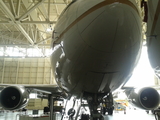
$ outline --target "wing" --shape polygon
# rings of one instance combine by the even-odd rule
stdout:
[[[29,94],[36,91],[38,95],[38,97],[46,99],[50,99],[50,96],[52,96],[52,98],[60,99],[61,98],[67,98],[68,96],[68,94],[63,91],[56,85],[19,85],[3,84],[5,85],[0,85],[0,91],[1,89],[0,96],[0,102],[3,108],[7,110],[13,110],[20,109],[26,106],[28,102],[29,98]]]

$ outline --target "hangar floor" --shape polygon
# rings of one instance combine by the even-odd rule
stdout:
[[[126,114],[125,115],[123,111],[115,112],[114,110],[114,115],[112,116],[108,115],[110,116],[106,115],[104,116],[105,120],[143,120],[141,119],[146,120],[155,120],[155,119],[154,115],[150,113],[148,115],[145,111],[139,110],[127,110]],[[0,120],[19,120],[19,114],[23,114],[19,112],[0,112]],[[32,112],[33,111],[28,111],[27,115],[28,114],[31,114]],[[44,111],[39,111],[39,114],[42,114],[43,112]],[[67,118],[63,120],[68,120],[68,118]],[[55,117],[58,118],[55,120],[59,120],[59,118]]]

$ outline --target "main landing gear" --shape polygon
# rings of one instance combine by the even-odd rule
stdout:
[[[99,114],[98,108],[100,103],[99,98],[98,100],[96,93],[94,96],[90,97],[89,97],[87,101],[88,101],[89,109],[90,109],[91,119],[94,120],[104,120],[103,116],[102,116],[100,112]]]
[[[114,108],[113,103],[113,98],[111,93],[108,94],[108,95],[103,98],[102,107],[101,111],[103,114],[103,115],[107,114],[105,113],[108,112],[108,115],[112,115],[113,113]]]
[[[91,93],[83,92],[80,96],[80,101],[76,101],[76,98],[73,99],[73,104],[71,108],[67,111],[69,118],[68,120],[78,120],[80,116],[80,120],[104,120],[104,116],[107,111],[111,116],[113,112],[113,109],[111,109],[113,105],[113,98],[111,93]],[[50,114],[50,120],[53,120],[53,116],[52,116],[54,111],[53,110],[53,105],[55,98],[54,100],[53,95],[50,95],[49,98]],[[88,106],[89,108],[90,115],[85,113],[86,112],[83,112],[88,110],[84,108]],[[62,120],[63,120],[63,114],[61,119]],[[66,109],[67,101],[66,103],[65,107]],[[77,107],[78,107],[76,111],[75,110],[76,107]],[[75,102],[76,104],[76,106],[75,107]],[[81,100],[83,99],[84,101]]]
[[[83,95],[85,95],[89,106],[90,112],[90,120],[104,120],[104,118],[101,111],[102,106],[100,106],[100,103],[103,104],[105,99],[105,102],[106,100],[108,104],[105,103],[105,106],[103,106],[105,109],[106,110],[108,109],[109,110],[108,113],[111,114],[113,113],[113,109],[109,109],[112,105],[113,107],[113,98],[111,93],[106,95],[108,96],[106,97],[105,98],[106,94],[107,93],[103,94],[105,93],[97,94],[86,93]]]

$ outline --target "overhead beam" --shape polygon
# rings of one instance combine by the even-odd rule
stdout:
[[[0,24],[12,24],[10,22],[6,21],[0,21]]]
[[[4,24],[4,27],[11,33],[12,32],[9,27]],[[0,34],[2,35],[3,34],[4,36],[5,30],[4,32],[2,28],[0,31],[2,32]]]
[[[51,37],[45,39],[41,41],[40,41],[37,43],[35,44],[38,45],[44,42],[52,39]]]
[[[31,8],[17,20],[21,21],[24,17],[25,17],[30,14],[33,10],[43,3],[45,0],[42,0],[39,2]]]
[[[68,3],[72,2],[67,0],[67,2],[60,2],[54,3],[56,2],[50,2],[50,4],[53,5],[54,4],[63,5],[70,4]],[[29,4],[38,3],[37,1],[32,1],[34,2],[30,1],[28,2]],[[43,4],[48,4],[49,2],[45,1],[47,2],[43,2]],[[17,2],[15,1],[12,2],[15,4],[17,4]],[[5,3],[8,3],[6,0]],[[22,4],[24,3],[19,3]]]
[[[22,26],[17,23],[14,16],[7,7],[2,0],[0,0],[0,5],[4,11],[4,14],[5,12],[8,17],[9,18],[10,18],[16,27],[20,30],[30,43],[32,45],[34,45],[34,42],[33,41],[27,33],[23,28]]]
[[[24,41],[19,40],[15,38],[4,35],[0,34],[0,38],[6,39],[10,41],[15,42],[23,43],[24,45]],[[29,45],[29,44],[28,43],[28,45]]]
[[[20,24],[55,24],[57,22],[55,21],[21,21]]]
[[[51,4],[50,0],[48,0],[48,20],[50,20],[50,2]]]
[[[12,14],[14,15],[15,18],[16,16],[16,14],[14,5],[13,0],[9,0],[9,2]]]
[[[1,16],[0,16],[0,19],[5,21],[7,22],[11,19]]]
[[[27,39],[30,43],[32,45],[34,45],[34,43],[32,39],[31,38],[23,28],[21,25],[17,24],[16,25],[16,26],[22,33]]]
[[[1,6],[4,13],[7,13],[5,14],[9,17],[8,18],[12,19],[11,20],[14,24],[16,28],[22,32],[22,33],[27,39],[32,46],[34,46],[35,50],[36,48],[37,50],[40,54],[41,56],[45,56],[43,54],[39,49],[37,45],[35,45],[33,40],[32,39],[24,29],[19,23],[20,22],[17,22],[15,17],[4,3],[2,0],[0,0],[0,6]],[[44,1],[46,0],[41,0],[41,2],[37,3],[35,6],[30,9],[29,10],[26,14],[22,15],[20,19],[24,19],[22,18],[25,17],[27,15],[39,5]]]
[[[19,17],[20,9],[21,3],[20,5],[21,1],[22,0],[18,0],[18,2],[16,7],[16,11],[17,19]]]
[[[41,12],[41,16],[42,14],[43,16],[46,21],[50,21],[49,20],[48,12],[44,4],[42,4],[40,8],[39,6],[39,11]]]
[[[32,48],[34,47],[28,44],[0,44],[0,47],[7,47],[5,46],[10,47],[17,47],[15,46],[27,48]],[[39,47],[44,47],[42,46],[49,47],[50,47],[50,44],[38,44]]]
[[[16,23],[21,24],[56,24],[56,21],[15,21]],[[0,21],[0,24],[16,24],[14,22],[10,21],[9,22],[10,18],[8,21]]]
[[[40,56],[0,56],[0,58],[43,58]],[[51,57],[49,56],[42,56],[45,58]]]
[[[59,17],[60,14],[58,9],[57,4],[55,4],[56,11]],[[52,0],[55,2],[56,3],[56,0]]]
[[[14,21],[15,19],[15,18],[8,8],[7,7],[2,0],[0,0],[0,6],[2,7],[2,11],[7,15],[10,20]]]
[[[51,5],[57,4],[58,5],[66,5],[66,3],[62,3],[58,2],[54,3],[56,2],[50,2],[50,6]],[[48,4],[49,2],[45,2],[42,4]],[[28,3],[32,3],[34,2],[30,2]],[[70,3],[69,1],[68,4]]]

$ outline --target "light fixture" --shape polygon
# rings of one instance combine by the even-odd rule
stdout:
[[[52,26],[51,23],[47,29],[47,33],[48,32],[52,31]]]

